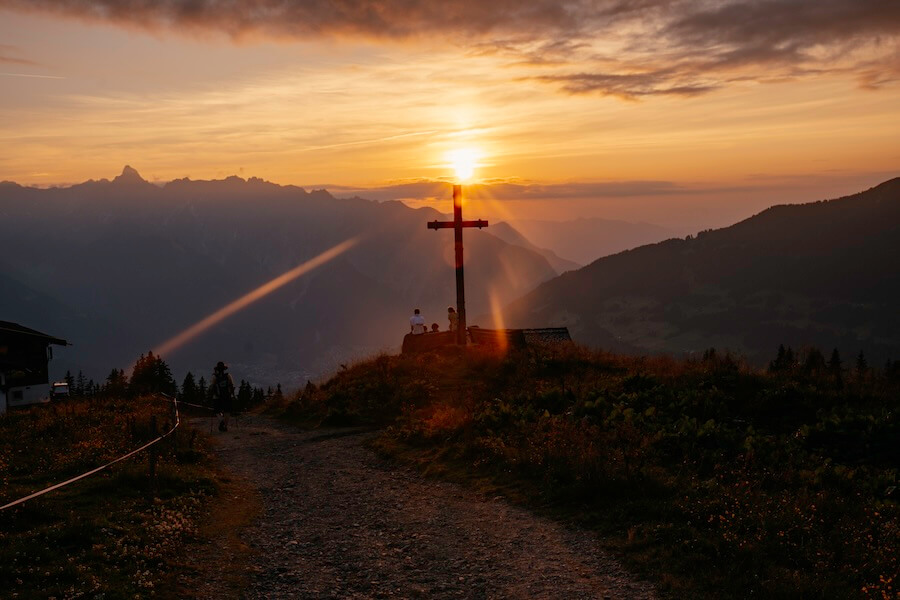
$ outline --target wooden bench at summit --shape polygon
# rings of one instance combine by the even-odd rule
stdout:
[[[528,346],[554,344],[572,342],[571,337],[566,327],[517,329],[489,329],[473,326],[468,328],[468,336],[471,343],[484,346],[494,346],[500,348],[522,348]],[[402,352],[404,354],[433,351],[441,347],[456,345],[456,332],[442,331],[440,332],[430,332],[418,335],[406,334],[403,339]]]
[[[474,344],[487,345],[510,348],[520,348],[530,345],[550,344],[572,342],[571,337],[566,327],[516,329],[487,329],[473,326],[468,329],[470,338]]]
[[[431,351],[441,347],[456,344],[456,333],[449,331],[441,331],[439,332],[428,332],[423,334],[415,335],[409,333],[404,336],[402,347],[402,354]]]

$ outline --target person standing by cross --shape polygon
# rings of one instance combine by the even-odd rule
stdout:
[[[459,328],[459,323],[458,316],[452,306],[448,308],[448,312],[449,330],[452,332],[456,332]]]

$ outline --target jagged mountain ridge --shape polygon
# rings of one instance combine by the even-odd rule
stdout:
[[[377,203],[358,198],[336,199],[326,192],[233,177],[212,181],[176,180],[161,186],[144,181],[136,171],[127,167],[114,181],[91,181],[65,188],[34,189],[7,182],[0,184],[0,275],[47,300],[42,303],[6,303],[4,317],[41,329],[44,323],[63,322],[52,333],[76,343],[64,353],[68,366],[92,371],[129,366],[134,358],[231,301],[340,242],[359,236],[361,242],[348,252],[235,315],[168,358],[177,371],[206,371],[221,358],[253,374],[256,381],[300,379],[322,373],[349,359],[399,345],[413,307],[421,307],[427,319],[446,327],[446,308],[455,301],[451,235],[426,229],[426,222],[447,217],[432,208],[412,209],[398,202]],[[506,243],[484,231],[466,231],[467,297],[471,313],[488,312],[492,304],[506,303],[556,274],[545,258],[528,249]],[[62,320],[45,315],[48,302],[70,315]]]
[[[900,357],[900,273],[900,177],[853,196],[807,204],[775,206],[730,227],[649,245],[600,259],[579,270],[553,279],[506,307],[503,318],[512,326],[568,325],[577,341],[625,351],[691,353],[713,346],[738,351],[757,363],[771,357],[779,343],[842,348],[846,353],[863,350],[875,358]]]

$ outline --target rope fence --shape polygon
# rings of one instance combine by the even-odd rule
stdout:
[[[160,395],[166,398],[171,398],[173,404],[175,415],[175,424],[170,430],[160,435],[156,438],[140,447],[103,465],[65,481],[58,483],[39,491],[9,503],[0,507],[0,511],[6,510],[43,495],[66,486],[95,474],[110,467],[119,462],[127,459],[151,447],[171,435],[181,425],[179,410],[179,404],[177,397],[173,397],[161,393]],[[197,405],[189,405],[203,408],[207,408]]]

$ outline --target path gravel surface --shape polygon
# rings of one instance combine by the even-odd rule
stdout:
[[[303,431],[260,416],[250,416],[220,436],[216,452],[227,467],[259,490],[262,512],[242,535],[253,549],[251,583],[244,595],[249,598],[380,598],[555,599],[656,598],[652,585],[628,575],[614,559],[601,551],[594,535],[588,532],[571,529],[496,499],[487,498],[453,484],[425,479],[413,471],[383,460],[362,445],[370,434],[356,430]],[[202,593],[211,598],[221,597],[221,590],[209,589]]]

